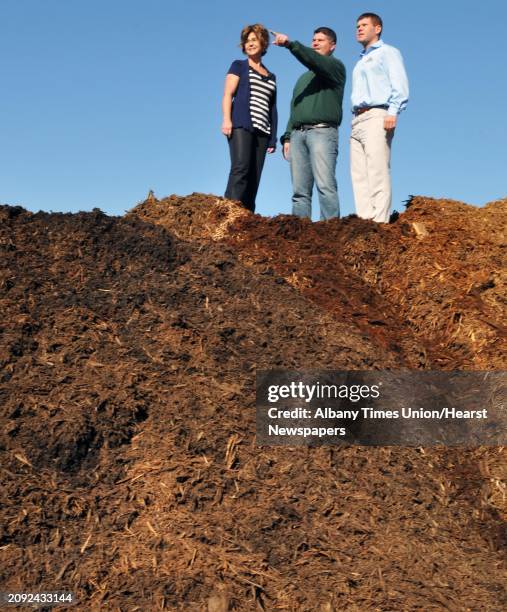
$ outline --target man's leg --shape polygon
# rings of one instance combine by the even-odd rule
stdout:
[[[245,198],[249,208],[253,213],[255,210],[255,201],[264,164],[269,138],[268,134],[263,134],[259,132],[254,132],[252,140],[252,155],[249,172],[247,189]]]
[[[357,215],[362,218],[369,219],[374,218],[374,210],[371,202],[365,146],[365,135],[361,116],[352,120],[352,128],[350,140],[350,168],[356,211]]]
[[[307,131],[297,130],[293,130],[291,134],[290,145],[290,164],[293,190],[292,203],[292,214],[301,217],[311,218],[311,201],[313,186],[313,176],[309,153],[307,146]]]
[[[310,152],[310,157],[313,174],[317,188],[321,212],[320,219],[324,220],[339,216],[339,203],[336,178],[336,163],[338,152],[338,132],[337,128],[330,128],[314,128],[308,131],[307,141]]]
[[[253,134],[247,130],[240,128],[234,128],[229,139],[229,145],[231,161],[231,168],[228,182],[225,197],[232,200],[239,200],[247,208],[251,209],[251,203],[248,198],[248,183],[252,158],[252,144]]]
[[[391,144],[394,131],[387,132],[384,128],[384,121],[387,111],[380,109],[373,109],[364,114],[368,118],[364,121],[366,162],[368,170],[368,178],[370,193],[370,199],[373,209],[372,219],[377,222],[388,223],[390,214],[392,196],[390,171]]]

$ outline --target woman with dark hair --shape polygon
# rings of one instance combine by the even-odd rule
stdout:
[[[261,60],[269,45],[269,33],[261,24],[253,24],[242,29],[240,45],[247,59],[234,61],[229,69],[226,79],[222,104],[223,115],[222,132],[228,138],[231,160],[231,167],[225,197],[229,199],[241,201],[244,207],[255,212],[255,201],[266,153],[273,153],[276,147],[277,116],[276,101],[276,77],[263,64]]]

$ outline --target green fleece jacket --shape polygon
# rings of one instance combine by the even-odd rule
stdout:
[[[297,41],[291,41],[286,46],[296,58],[309,69],[297,81],[293,93],[290,116],[286,130],[281,139],[282,144],[289,139],[292,130],[303,124],[328,123],[340,125],[342,118],[342,105],[346,73],[345,67],[341,61],[332,56],[324,56]]]

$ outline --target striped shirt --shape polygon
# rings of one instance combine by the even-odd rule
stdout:
[[[270,117],[270,110],[271,104],[276,88],[276,84],[271,75],[263,76],[249,66],[250,98],[250,114],[253,127],[267,134],[271,134]]]

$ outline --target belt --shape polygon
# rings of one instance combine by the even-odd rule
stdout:
[[[324,123],[310,124],[302,124],[294,128],[296,130],[308,130],[316,128],[336,128],[337,124],[328,123],[322,122]]]
[[[389,106],[385,105],[379,105],[377,106],[373,106],[361,107],[355,110],[354,113],[355,116],[358,116],[370,110],[375,109],[382,109],[387,110]]]

